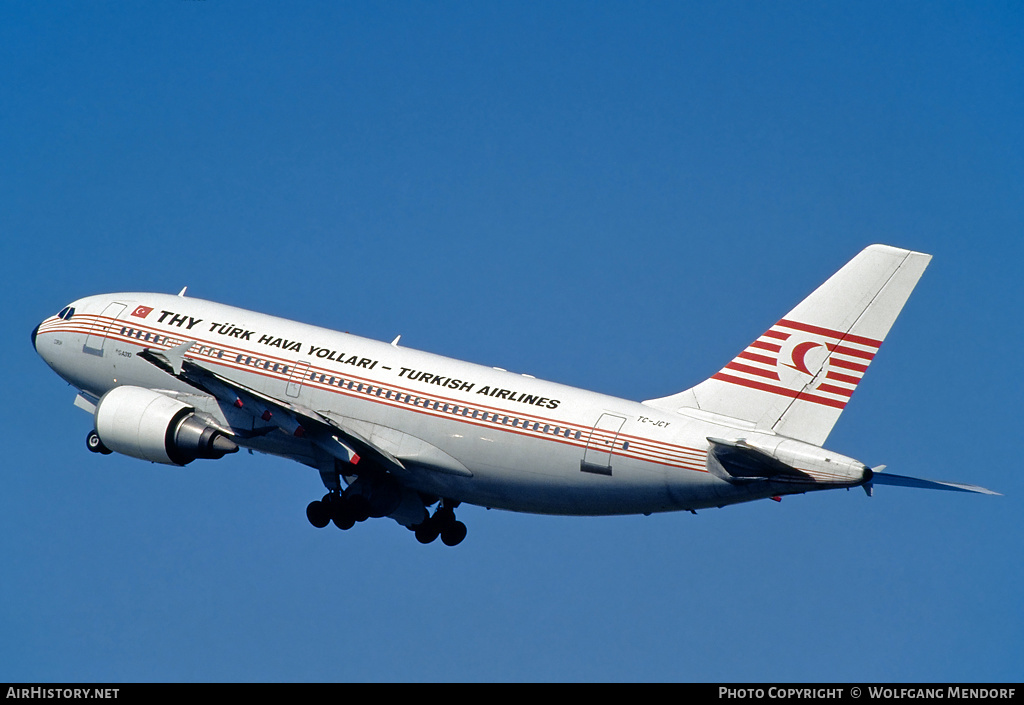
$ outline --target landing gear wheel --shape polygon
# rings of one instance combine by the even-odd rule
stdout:
[[[355,525],[357,518],[352,509],[349,502],[339,497],[332,506],[332,514],[331,518],[336,527],[341,530],[346,530],[350,529]]]
[[[433,515],[414,528],[416,538],[420,543],[428,544],[440,537],[445,545],[454,546],[462,542],[467,534],[467,527],[455,518],[454,512],[451,507],[442,506],[437,509]]]
[[[455,546],[463,541],[467,534],[467,527],[460,521],[454,520],[442,529],[440,536],[443,543],[448,546]]]
[[[309,521],[315,528],[324,528],[331,520],[329,511],[322,501],[315,500],[307,506],[306,514]]]
[[[433,518],[429,518],[419,525],[415,530],[416,539],[423,544],[428,544],[437,539],[440,533],[440,528]]]
[[[326,526],[329,523],[333,522],[339,529],[346,530],[350,528],[354,525],[355,521],[348,503],[341,495],[336,492],[329,492],[320,501],[315,503],[320,505],[322,513],[322,517],[318,517],[318,521],[322,521],[322,526]]]
[[[86,444],[89,451],[106,455],[112,453],[102,442],[96,431],[92,429],[87,436]]]

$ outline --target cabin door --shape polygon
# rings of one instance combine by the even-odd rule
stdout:
[[[95,321],[84,343],[83,352],[103,357],[103,348],[110,327],[116,323],[116,319],[122,314],[127,307],[126,304],[114,302],[107,305],[100,316]]]
[[[618,443],[618,435],[625,421],[623,417],[603,412],[590,433],[587,444],[581,464],[581,471],[610,476],[612,472],[611,458],[615,450],[621,447]]]

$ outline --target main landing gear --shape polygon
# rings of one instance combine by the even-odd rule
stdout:
[[[331,491],[320,500],[315,500],[308,505],[306,512],[308,520],[315,528],[323,528],[332,522],[340,529],[347,530],[351,528],[358,522],[364,521],[370,517],[370,506],[364,497],[357,495],[347,497],[337,491]]]
[[[445,545],[452,546],[458,545],[467,535],[467,527],[455,518],[454,511],[454,506],[449,506],[443,503],[434,513],[434,514],[416,527],[412,527],[419,542],[425,544],[431,543],[440,536],[441,540]]]
[[[315,528],[323,528],[333,522],[339,529],[346,530],[350,529],[358,522],[364,521],[372,515],[370,503],[360,494],[347,495],[337,490],[332,490],[319,500],[315,500],[308,505],[306,511],[307,519]],[[458,503],[448,504],[442,503],[434,514],[419,524],[411,527],[418,541],[424,544],[431,543],[439,537],[445,545],[454,546],[462,542],[467,534],[467,527],[455,518],[454,509]]]

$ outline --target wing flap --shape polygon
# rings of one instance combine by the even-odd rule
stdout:
[[[350,429],[316,411],[295,403],[278,399],[228,378],[185,357],[194,342],[187,342],[173,348],[161,351],[146,349],[140,356],[166,372],[206,392],[222,402],[247,412],[264,422],[272,424],[287,434],[308,439],[330,455],[347,463],[355,464],[365,458],[390,471],[402,472],[406,467],[392,454]]]
[[[332,456],[353,464],[357,463],[363,458],[369,459],[391,471],[404,471],[404,466],[397,458],[352,430],[313,410],[295,403],[278,399],[229,379],[186,358],[182,363],[180,375],[192,382],[203,385],[216,397],[239,408],[246,409],[266,422],[272,423],[291,435],[306,437]]]

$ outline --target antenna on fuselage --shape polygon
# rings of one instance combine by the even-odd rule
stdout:
[[[186,289],[187,291],[187,286],[186,286],[182,288],[182,290],[176,295],[179,297],[185,297]]]

